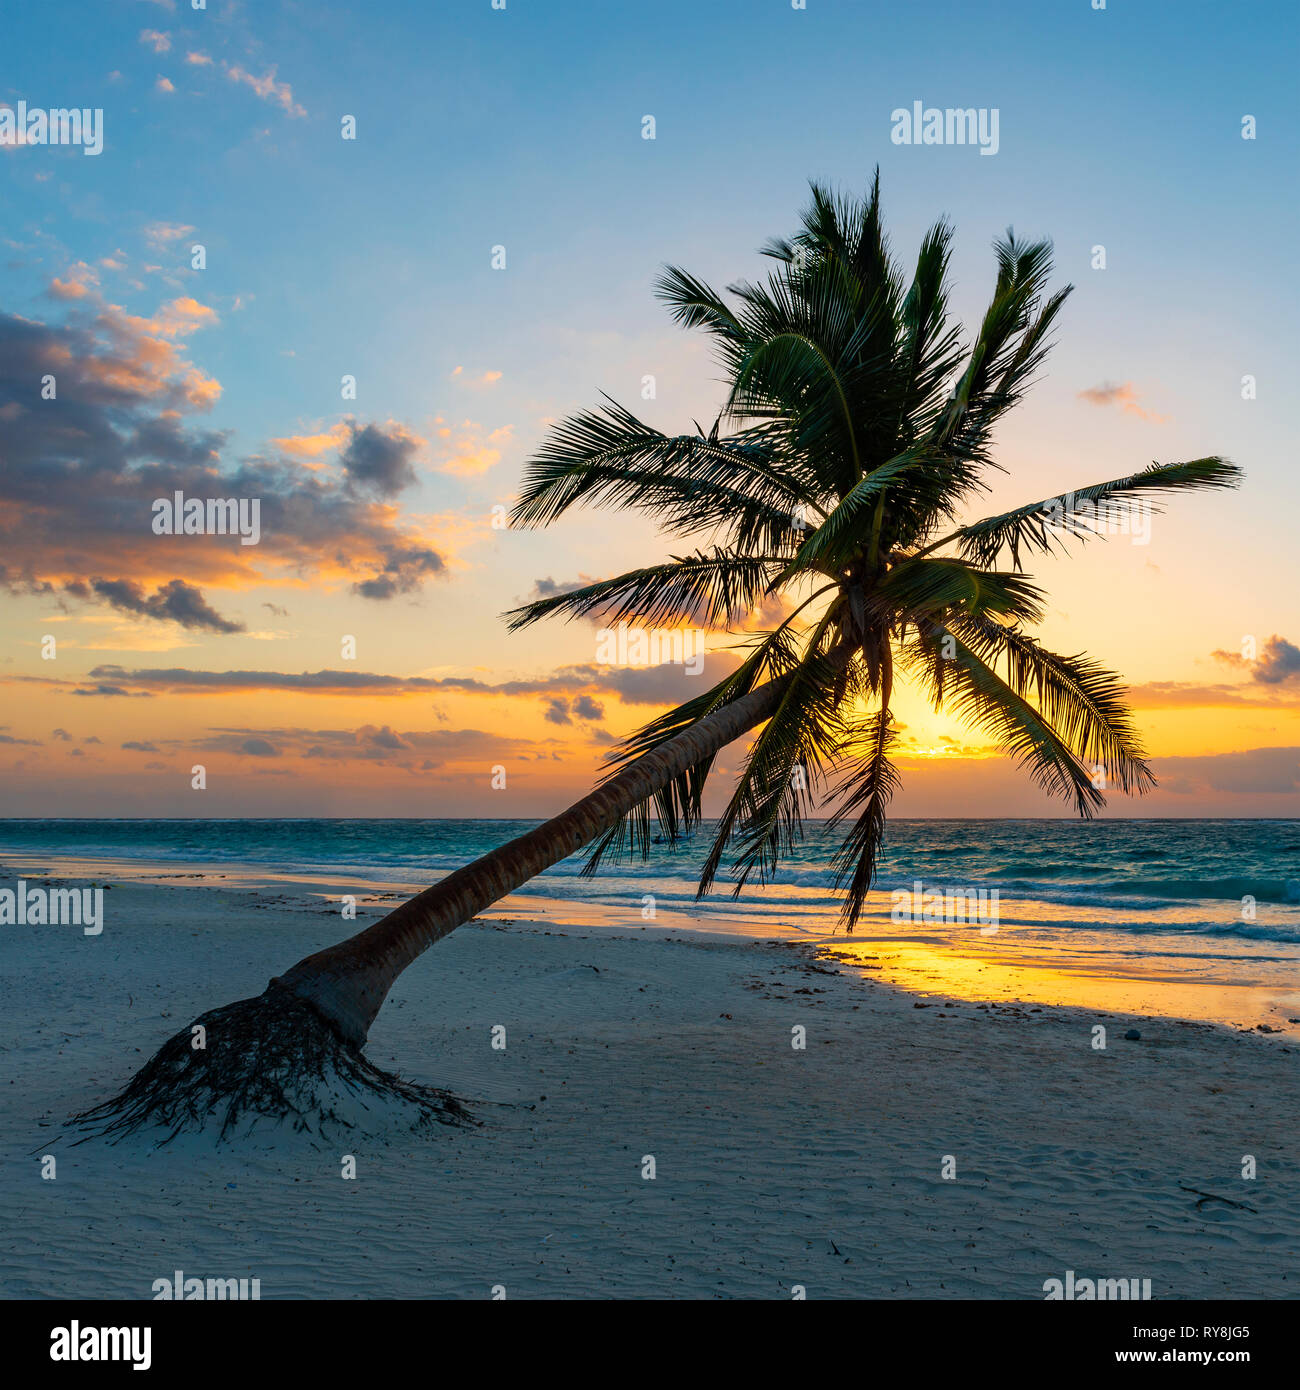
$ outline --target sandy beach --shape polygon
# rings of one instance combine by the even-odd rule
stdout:
[[[1041,1299],[1050,1278],[1150,1278],[1153,1299],[1291,1297],[1299,1286],[1300,1166],[1295,1156],[1297,1050],[1290,1039],[1183,1021],[909,993],[804,945],[695,932],[572,926],[507,917],[465,925],[401,977],[370,1038],[369,1057],[410,1079],[450,1088],[469,1100],[479,1126],[321,1146],[283,1130],[220,1146],[188,1136],[161,1150],[142,1139],[75,1144],[63,1120],[116,1090],[165,1038],[209,1007],[256,993],[286,964],[340,936],[338,908],[291,884],[239,889],[180,883],[115,882],[105,932],[92,939],[70,928],[9,926],[0,935],[0,1012],[5,1079],[0,1096],[5,1171],[0,1289],[6,1297],[152,1298],[154,1280],[186,1276],[259,1279],[262,1298],[441,1297],[684,1298],[911,1298]],[[57,1178],[41,1179],[45,1154],[57,1159]],[[356,1179],[341,1178],[344,1155],[355,1156]]]
[[[1295,71],[1300,5],[1018,0],[880,5],[791,1],[151,3],[5,6],[0,173],[0,1254],[1,1362],[24,1387],[67,1361],[241,1380],[271,1340],[299,1376],[386,1375],[440,1326],[439,1300],[540,1303],[551,1342],[565,1301],[631,1302],[669,1355],[667,1302],[889,1302],[886,1339],[907,1380],[974,1357],[997,1372],[1296,1360],[1286,1305],[1300,1297],[1300,599],[1292,395],[1300,349],[1284,307],[1297,284]],[[1057,1318],[1052,1301],[1124,1303]]]

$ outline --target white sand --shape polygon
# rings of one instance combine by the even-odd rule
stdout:
[[[702,936],[472,923],[433,949],[402,977],[373,1030],[369,1055],[380,1065],[476,1099],[482,1127],[315,1151],[293,1136],[223,1147],[186,1138],[159,1152],[139,1139],[72,1147],[61,1120],[114,1092],[166,1037],[212,1006],[260,992],[271,974],[346,933],[338,914],[304,892],[116,884],[101,937],[85,938],[74,928],[0,927],[0,1131],[5,1178],[0,1206],[0,1292],[9,1297],[145,1298],[164,1276],[259,1277],[263,1297],[488,1297],[498,1284],[512,1297],[791,1297],[942,1297],[1040,1298],[1050,1277],[1151,1278],[1154,1298],[1296,1297],[1300,1292],[1300,1153],[1297,1149],[1296,1050],[1286,1038],[1241,1036],[1214,1027],[1065,1010],[932,1005],[838,966],[818,965],[798,947]],[[40,1155],[57,1156],[57,1180],[41,1180]],[[339,1178],[345,1152],[357,1156],[357,1180]],[[1090,1046],[1096,1022],[1110,1031],[1105,1052]],[[490,1048],[495,1024],[507,1028],[506,1051]],[[791,1049],[793,1026],[807,1028],[807,1050]],[[1258,1178],[1242,1180],[1243,1155],[1256,1157]],[[642,1156],[654,1155],[657,1177],[642,1179]],[[940,1177],[946,1154],[956,1159],[955,1180]]]

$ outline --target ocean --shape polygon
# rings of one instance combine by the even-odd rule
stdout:
[[[916,989],[981,998],[1148,1008],[1204,1020],[1252,1019],[1283,1028],[1300,1009],[1300,822],[1270,820],[898,820],[891,822],[875,891],[852,938],[838,926],[833,868],[835,833],[816,821],[767,887],[749,886],[734,900],[725,879],[705,902],[695,902],[695,881],[708,844],[708,825],[684,843],[654,845],[648,861],[606,862],[595,877],[581,877],[582,855],[565,860],[523,888],[492,914],[632,929],[693,930],[808,939]],[[346,883],[400,891],[417,889],[536,824],[532,821],[414,819],[140,820],[0,820],[0,882],[25,874],[80,872],[113,876],[305,883],[330,898]]]

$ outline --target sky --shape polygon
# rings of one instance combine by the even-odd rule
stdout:
[[[1246,470],[1239,492],[1174,497],[1144,537],[1112,536],[1033,567],[1052,597],[1040,636],[1059,652],[1087,652],[1123,675],[1160,787],[1141,800],[1111,799],[1110,815],[1289,816],[1300,814],[1300,622],[1294,532],[1300,493],[1288,408],[1296,379],[1296,11],[1292,5],[1108,0],[864,4],[841,0],[646,0],[451,0],[373,4],[59,0],[56,42],[45,5],[10,10],[0,106],[102,110],[102,151],[30,142],[0,146],[0,814],[8,816],[543,816],[587,790],[613,741],[700,687],[683,669],[600,665],[593,621],[507,632],[501,613],[531,598],[682,552],[644,517],[581,510],[542,532],[502,528],[525,462],[553,422],[610,394],[657,427],[680,433],[715,417],[724,391],[705,342],[673,326],[652,290],[664,262],[721,287],[763,273],[762,243],[794,230],[812,178],[860,193],[878,164],[892,246],[905,264],[940,215],[955,224],[954,309],[976,322],[993,284],[992,240],[1008,228],[1055,242],[1057,283],[1074,283],[1043,378],[1000,429],[989,512],[1174,460],[1222,453]],[[896,704],[904,738],[898,815],[1062,815],[995,748],[903,689]],[[184,496],[260,498],[260,537],[155,535],[153,501]],[[895,144],[894,112],[918,103],[998,112],[998,146]],[[705,674],[726,670],[735,636],[709,634]]]

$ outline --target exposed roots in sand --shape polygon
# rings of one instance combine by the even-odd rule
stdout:
[[[285,1124],[295,1132],[327,1140],[337,1136],[378,1137],[422,1129],[434,1123],[468,1125],[477,1124],[461,1099],[443,1090],[412,1084],[373,1065],[303,1000],[273,984],[264,994],[213,1010],[170,1038],[117,1096],[73,1118],[72,1124],[91,1130],[84,1138],[105,1137],[115,1140],[146,1128],[163,1131],[159,1148],[183,1132],[216,1128],[216,1142]],[[202,1036],[205,1046],[195,1046],[196,1036]]]

